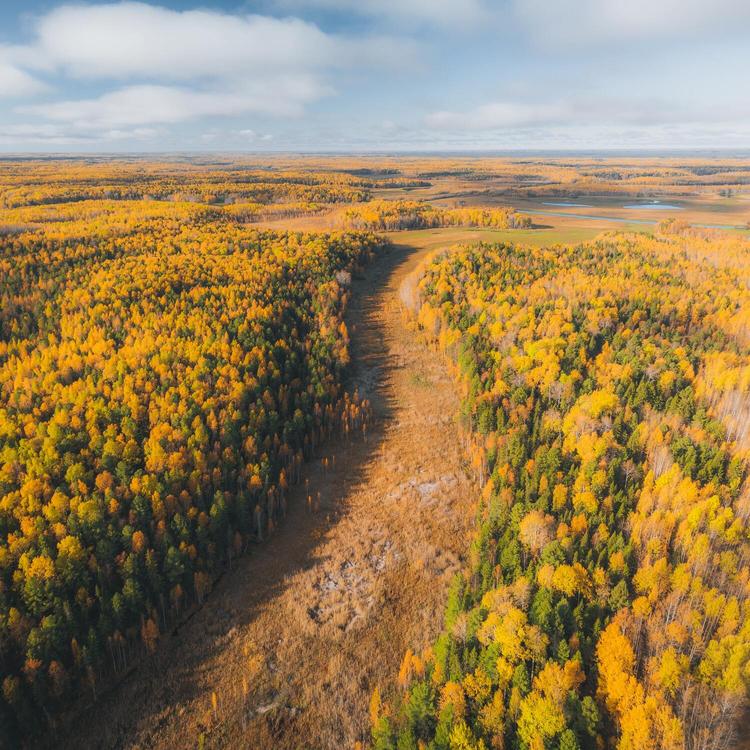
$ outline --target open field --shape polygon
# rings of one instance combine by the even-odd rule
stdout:
[[[394,242],[407,243],[416,247],[432,250],[456,244],[483,242],[489,243],[500,242],[518,242],[538,247],[557,244],[583,242],[594,238],[605,230],[595,227],[564,226],[523,230],[499,230],[479,228],[467,229],[446,228],[392,232],[386,235]],[[632,231],[644,231],[634,225]]]

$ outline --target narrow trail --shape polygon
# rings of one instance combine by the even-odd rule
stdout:
[[[371,266],[363,280],[355,281],[348,320],[352,342],[353,367],[349,385],[373,401],[373,426],[368,437],[328,446],[304,471],[310,485],[292,489],[288,517],[275,536],[241,561],[219,582],[203,608],[160,646],[157,653],[77,721],[74,732],[57,746],[71,748],[196,748],[203,733],[205,748],[348,748],[368,735],[368,704],[373,687],[391,685],[406,647],[427,646],[440,627],[448,583],[461,564],[473,518],[474,489],[463,471],[460,445],[454,422],[459,403],[444,363],[403,323],[398,287],[427,251],[398,245]],[[306,495],[320,493],[321,511],[312,514],[306,509]]]

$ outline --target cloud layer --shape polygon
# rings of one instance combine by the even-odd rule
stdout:
[[[264,14],[235,11],[239,0],[213,0],[210,9],[182,9],[184,0],[64,3],[49,0],[9,0],[25,18],[13,43],[0,44],[0,147],[78,144],[87,148],[151,144],[154,148],[219,147],[224,143],[250,148],[411,148],[551,146],[561,142],[591,146],[652,143],[750,145],[745,72],[750,66],[750,3],[746,0],[391,0],[254,0]]]
[[[356,47],[350,39],[324,33],[315,25],[296,18],[277,18],[254,15],[241,16],[203,10],[175,11],[138,2],[125,2],[113,5],[64,6],[41,18],[36,28],[37,38],[34,47],[42,66],[51,66],[79,78],[127,78],[184,80],[218,77],[242,78],[268,71],[304,71],[356,64],[364,58],[376,62],[387,54],[394,40],[379,38],[359,40]]]
[[[15,98],[30,97],[49,89],[42,79],[59,77],[85,85],[110,84],[106,91],[94,96],[15,106],[16,113],[68,124],[70,132],[88,137],[95,132],[142,125],[179,123],[201,118],[239,116],[255,112],[278,117],[299,117],[307,104],[334,93],[325,76],[333,70],[389,67],[394,60],[410,60],[416,47],[409,41],[382,35],[349,36],[325,33],[314,24],[297,18],[279,18],[257,15],[240,15],[204,10],[177,11],[136,1],[102,5],[64,5],[35,20],[33,40],[29,44],[0,48],[0,96]],[[45,129],[28,131],[42,138]]]
[[[544,124],[552,124],[564,120],[570,113],[570,108],[563,104],[531,104],[509,101],[502,101],[485,104],[465,112],[440,111],[429,114],[426,118],[426,126],[440,130],[490,130]]]
[[[261,112],[282,116],[299,116],[304,104],[321,96],[326,92],[315,79],[299,75],[286,77],[278,75],[267,81],[226,90],[198,91],[173,86],[143,85],[125,87],[93,99],[74,100],[18,107],[19,112],[35,115],[56,121],[73,123],[80,129],[95,129],[139,125],[151,123],[158,124],[176,123],[202,117],[239,115],[254,112]]]
[[[526,31],[542,43],[569,45],[588,44],[596,46],[620,42],[654,41],[683,36],[696,36],[747,28],[750,18],[750,4],[745,0],[512,0],[513,12]]]

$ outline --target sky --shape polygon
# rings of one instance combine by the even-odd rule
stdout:
[[[61,2],[53,0],[0,0],[0,152],[339,151],[374,152],[633,149],[750,149],[750,2],[746,0],[256,0],[129,2]]]

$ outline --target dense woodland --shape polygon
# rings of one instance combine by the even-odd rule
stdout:
[[[360,176],[328,170],[322,172],[262,169],[252,165],[230,165],[221,167],[211,163],[198,167],[192,164],[129,163],[105,161],[70,165],[20,162],[6,165],[0,178],[0,208],[76,203],[87,200],[125,200],[146,199],[195,202],[209,204],[229,204],[248,202],[257,205],[300,202],[315,203],[353,202],[368,199],[373,181]]]
[[[585,245],[534,250],[508,245],[480,245],[445,254],[429,265],[409,302],[426,334],[454,365],[463,395],[463,418],[470,458],[482,489],[468,571],[452,584],[442,636],[424,653],[405,653],[395,696],[375,690],[370,707],[374,748],[525,749],[716,750],[731,747],[741,726],[750,683],[750,492],[746,464],[750,451],[750,250],[743,240],[688,231],[671,222],[668,236],[613,235]]]
[[[367,404],[342,392],[342,376],[348,361],[348,334],[342,318],[351,277],[383,244],[368,234],[310,234],[253,230],[226,213],[193,202],[134,199],[128,202],[86,200],[71,203],[11,209],[5,219],[24,226],[0,238],[0,274],[3,278],[0,311],[0,479],[0,746],[10,746],[39,732],[73,695],[94,695],[101,680],[123,673],[140,652],[155,649],[161,632],[187,608],[205,598],[216,575],[253,542],[262,540],[285,515],[287,487],[298,479],[303,460],[333,432],[359,430],[367,416]],[[47,185],[26,190],[26,200],[53,195]]]
[[[379,200],[346,208],[344,215],[344,226],[348,228],[381,231],[459,226],[483,227],[501,229],[529,228],[532,224],[530,217],[517,214],[512,208],[440,208],[425,202],[386,200]]]

